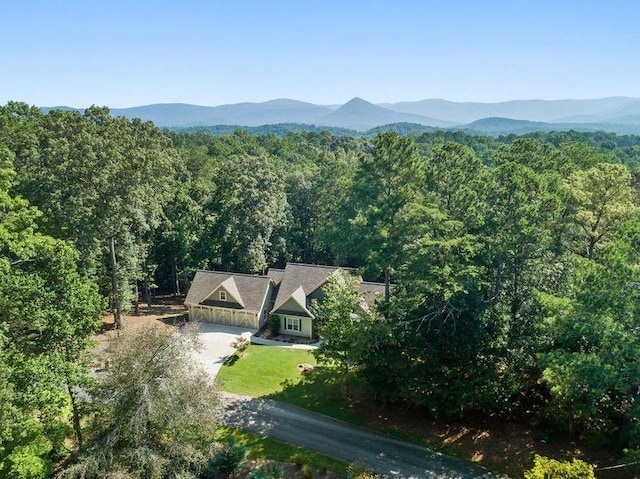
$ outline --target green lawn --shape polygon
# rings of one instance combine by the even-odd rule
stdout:
[[[317,366],[311,374],[302,375],[298,372],[297,364],[302,363],[316,364],[315,357],[306,350],[301,350],[271,346],[251,345],[241,357],[232,356],[218,373],[217,382],[224,391],[237,394],[255,397],[264,397],[282,401],[354,423],[363,424],[361,419],[349,412],[344,393],[345,384],[339,371],[333,368]],[[349,388],[360,386],[351,384]]]
[[[348,464],[339,460],[318,454],[308,449],[303,448],[276,441],[263,436],[235,429],[223,427],[219,431],[218,440],[225,441],[232,438],[236,444],[240,444],[246,447],[248,452],[247,459],[266,459],[275,461],[309,465],[312,469],[329,470],[339,472],[346,472]]]
[[[271,346],[251,345],[240,357],[236,355],[230,357],[219,372],[216,381],[224,391],[243,395],[257,397],[262,397],[278,393],[290,385],[298,382],[302,377],[297,368],[298,363],[306,363],[316,365],[315,357],[307,350],[284,348]]]

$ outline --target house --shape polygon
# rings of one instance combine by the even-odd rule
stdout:
[[[232,325],[258,329],[265,325],[268,314],[275,315],[280,319],[280,333],[311,338],[314,334],[313,322],[316,318],[310,309],[313,300],[322,301],[323,295],[323,286],[330,277],[340,271],[349,274],[356,275],[353,269],[340,267],[291,263],[287,263],[284,270],[270,269],[266,275],[250,275],[227,272],[198,271],[193,281],[185,302],[189,309],[190,320]],[[384,292],[384,284],[365,282],[357,277],[363,301],[361,306],[366,312]]]
[[[196,273],[184,303],[188,308],[190,320],[250,328],[257,330],[265,324],[270,309],[273,292],[277,284],[270,276],[252,275],[236,273],[200,270]]]

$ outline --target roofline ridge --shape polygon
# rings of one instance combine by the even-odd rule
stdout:
[[[355,269],[353,268],[341,266],[323,265],[322,265],[307,263],[306,263],[287,262],[287,267],[288,265],[299,266],[303,266],[314,267],[325,268],[330,269],[328,268],[341,269]]]
[[[254,278],[265,279],[272,279],[267,275],[255,274],[245,273],[241,273],[225,271],[209,270],[197,270],[197,272],[211,273],[216,274],[227,274],[233,276],[241,276]]]

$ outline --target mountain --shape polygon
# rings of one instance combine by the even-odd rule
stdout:
[[[452,126],[454,123],[424,116],[405,113],[395,112],[368,102],[360,98],[356,97],[351,100],[332,112],[326,114],[317,120],[317,124],[347,128],[363,131],[382,125],[396,123],[413,123],[430,126]]]
[[[113,115],[152,121],[160,127],[183,129],[203,127],[213,128],[217,131],[227,131],[231,128],[261,127],[257,131],[316,131],[325,127],[337,132],[341,129],[356,131],[366,134],[372,129],[393,129],[400,132],[420,132],[433,127],[461,129],[497,135],[515,133],[519,134],[535,131],[567,130],[588,131],[604,130],[622,134],[640,134],[640,98],[614,97],[590,100],[517,100],[498,103],[454,102],[438,99],[429,99],[421,101],[376,105],[357,97],[340,106],[319,105],[288,99],[279,99],[258,103],[243,103],[214,106],[202,106],[186,104],[158,104],[126,108],[115,108],[110,111]],[[83,110],[62,106],[40,108],[46,113],[52,109]],[[300,130],[300,125],[307,125],[308,129]]]
[[[471,132],[476,132],[496,136],[514,134],[519,135],[539,131],[543,132],[558,131],[567,131],[572,130],[585,132],[604,131],[613,132],[619,134],[640,134],[640,123],[634,124],[582,123],[561,123],[535,122],[524,120],[517,120],[506,118],[493,117],[495,118],[486,118],[455,128]]]
[[[302,123],[315,124],[315,119],[331,111],[331,108],[288,99],[278,99],[260,103],[244,103],[224,105],[211,107],[186,104],[157,104],[121,109],[115,108],[110,111],[115,116],[123,116],[129,118],[139,118],[150,121],[161,127],[177,127],[219,125],[232,125],[255,126],[282,123]]]
[[[587,100],[517,100],[494,103],[466,102],[453,102],[440,99],[430,99],[413,102],[405,102],[380,105],[393,111],[435,117],[458,123],[469,123],[480,119],[500,117],[521,120],[550,122],[559,121],[564,121],[574,122],[569,117],[580,115],[595,115],[618,108],[623,108],[640,100],[627,97],[610,97],[601,99]],[[599,121],[600,117],[594,120]]]
[[[637,118],[640,118],[640,99],[636,99],[622,105],[587,115],[575,115],[559,118],[554,121],[561,122],[594,123],[597,122],[608,122],[622,124],[632,123],[636,124],[640,123]]]

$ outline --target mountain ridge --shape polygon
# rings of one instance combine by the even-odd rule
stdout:
[[[611,97],[583,100],[574,99],[556,100],[515,100],[493,103],[469,102],[453,102],[441,99],[428,99],[411,102],[373,104],[359,97],[355,97],[342,105],[319,105],[287,98],[280,98],[262,102],[247,102],[214,106],[204,106],[185,103],[163,103],[111,109],[111,115],[153,121],[158,127],[173,128],[188,128],[226,125],[244,127],[256,127],[279,124],[299,124],[356,130],[362,132],[392,124],[415,124],[433,128],[448,128],[478,131],[490,130],[492,134],[508,134],[515,131],[544,131],[573,129],[585,131],[605,130],[622,134],[635,133],[640,134],[640,99],[629,97]],[[83,110],[64,106],[40,108],[46,113],[52,109]],[[492,120],[476,124],[480,120]]]

